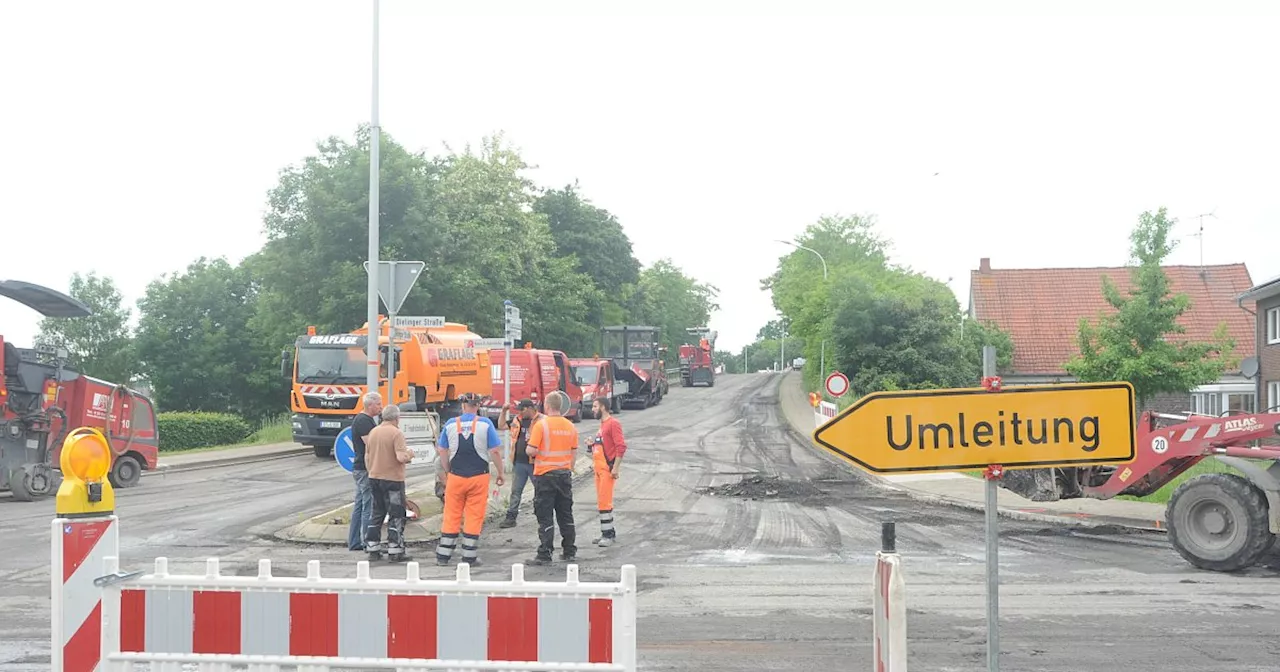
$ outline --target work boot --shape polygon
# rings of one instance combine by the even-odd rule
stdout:
[[[392,554],[389,553],[386,558],[388,562],[396,563],[400,563],[412,561],[412,557],[408,554],[403,552],[402,553]]]
[[[500,528],[511,528],[516,526],[517,522],[515,517],[509,516],[502,521],[499,525]]]
[[[529,560],[527,564],[535,566],[544,566],[552,564],[552,557],[535,556],[534,558]]]
[[[461,561],[468,564],[473,568],[484,566],[483,565],[482,561],[478,558],[465,559]]]
[[[436,559],[436,566],[447,566],[451,563],[448,558],[444,558],[437,556]]]
[[[602,547],[607,547],[612,546],[615,542],[615,538],[605,537],[595,540],[595,545]]]
[[[568,554],[562,553],[561,557],[563,561],[568,562],[572,562],[576,561],[576,554]]]

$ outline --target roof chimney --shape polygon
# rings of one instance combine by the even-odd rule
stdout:
[[[990,273],[991,271],[990,258],[985,257],[980,259],[979,273]]]

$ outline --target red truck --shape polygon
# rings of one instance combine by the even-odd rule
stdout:
[[[490,398],[485,401],[481,412],[494,420],[500,413],[504,398],[504,376],[510,372],[510,400],[514,402],[526,398],[533,399],[540,407],[550,392],[559,390],[567,394],[572,402],[567,417],[574,422],[579,422],[582,418],[583,389],[574,380],[568,357],[563,352],[556,350],[525,348],[511,350],[511,367],[506,367],[506,351],[502,349],[493,349],[488,352],[492,378],[492,390]]]
[[[717,332],[703,327],[686,329],[687,333],[698,337],[698,343],[681,345],[678,354],[682,385],[687,388],[700,384],[704,384],[709,387],[714,386],[715,369],[713,363],[713,354]]]
[[[582,388],[582,413],[584,418],[594,418],[592,404],[595,399],[604,399],[611,413],[621,412],[622,400],[626,385],[614,380],[613,365],[610,360],[598,358],[586,358],[584,359],[571,359],[570,364],[573,371],[574,382]]]

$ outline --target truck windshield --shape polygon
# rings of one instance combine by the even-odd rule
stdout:
[[[357,348],[336,348],[302,347],[298,350],[297,383],[326,384],[363,384],[367,379],[364,365],[365,353]]]
[[[573,373],[578,385],[592,385],[597,383],[599,370],[597,366],[587,366],[578,366],[573,368]]]

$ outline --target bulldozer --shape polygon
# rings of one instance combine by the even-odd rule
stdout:
[[[1166,512],[1167,535],[1176,551],[1192,565],[1205,570],[1232,572],[1250,568],[1270,550],[1280,532],[1280,414],[1280,406],[1263,413],[1230,412],[1221,416],[1143,412],[1137,425],[1137,455],[1130,464],[1006,471],[999,485],[1032,501],[1051,501],[1084,497],[1103,500],[1125,495],[1139,497],[1152,494],[1206,458],[1216,459],[1237,473],[1203,473],[1178,484],[1168,502]]]

